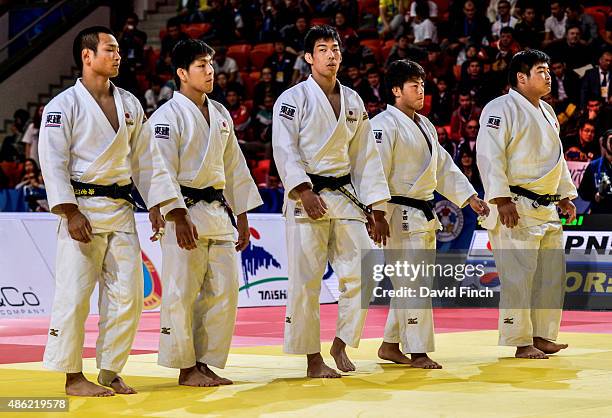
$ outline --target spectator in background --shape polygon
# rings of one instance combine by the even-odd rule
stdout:
[[[447,125],[450,123],[451,115],[453,111],[452,104],[453,99],[450,90],[449,79],[445,77],[439,77],[435,85],[437,87],[433,90],[431,106],[431,110],[428,118],[436,125]],[[448,138],[448,133],[445,134]],[[450,155],[454,155],[454,153]]]
[[[464,132],[464,136],[460,140],[458,148],[466,147],[475,153],[476,142],[479,129],[479,119],[470,119],[465,126]]]
[[[439,143],[448,152],[450,156],[454,159],[456,152],[457,147],[455,143],[451,141],[446,126],[436,126],[436,131]]]
[[[423,52],[420,48],[416,48],[411,46],[409,39],[407,34],[402,33],[396,36],[395,42],[390,51],[389,55],[386,60],[385,67],[388,67],[392,62],[403,59],[409,59],[415,61],[422,61]]]
[[[381,75],[379,71],[375,69],[369,69],[366,75],[367,84],[364,84],[359,92],[360,95],[364,102],[376,103],[379,107],[385,103],[386,103],[386,96],[384,86]]]
[[[361,69],[366,61],[370,58],[374,58],[374,54],[368,47],[361,45],[357,36],[351,36],[347,38],[342,51],[342,64],[346,67],[354,65]]]
[[[576,25],[580,26],[582,39],[588,44],[590,44],[599,37],[597,24],[594,18],[588,14],[584,13],[584,9],[580,0],[569,0],[566,8],[567,20],[566,22],[568,29],[570,25]]]
[[[453,141],[459,142],[465,134],[464,128],[469,120],[476,120],[480,117],[481,109],[475,105],[469,91],[460,91],[458,99],[459,105],[451,115],[450,130],[450,136]]]
[[[248,40],[252,39],[254,28],[254,24],[252,14],[250,13],[248,8],[243,5],[241,0],[230,0],[230,7],[233,18],[235,39],[240,40]]]
[[[505,82],[507,78],[507,70],[514,54],[520,50],[519,46],[514,40],[514,30],[510,27],[505,27],[500,30],[499,39],[497,43],[497,50],[491,64],[491,70],[499,82],[500,83]]]
[[[241,103],[239,94],[237,90],[231,87],[226,90],[225,96],[227,107],[232,119],[236,136],[239,141],[249,141],[251,137],[250,132],[251,118],[247,107]]]
[[[265,67],[261,69],[260,79],[255,86],[253,98],[255,108],[259,109],[264,107],[263,103],[266,96],[270,95],[274,97],[278,97],[283,90],[282,85],[272,78],[274,77],[273,70],[269,67]]]
[[[26,159],[24,166],[24,173],[22,181],[14,187],[17,189],[23,189],[25,197],[28,203],[29,210],[33,212],[49,212],[49,208],[46,199],[46,195],[44,183],[40,169],[37,162],[32,159]]]
[[[551,59],[561,60],[565,60],[567,71],[582,67],[591,63],[592,57],[591,50],[587,47],[585,42],[581,38],[581,30],[579,25],[567,25],[566,32],[566,37],[562,40],[551,43],[546,50]]]
[[[160,52],[160,57],[156,64],[156,68],[155,73],[160,76],[163,75],[167,77],[172,78],[172,71],[171,54],[167,53],[163,56]]]
[[[599,142],[595,140],[596,129],[595,128],[595,123],[590,120],[584,119],[579,123],[578,130],[578,135],[564,138],[563,142],[566,160],[571,161],[591,161],[600,156],[600,146]]]
[[[412,21],[411,26],[414,38],[414,44],[418,46],[424,47],[430,44],[438,42],[437,28],[433,22],[429,18],[429,7],[426,0],[425,2],[417,2],[415,10],[416,10],[416,15]]]
[[[134,12],[127,17],[118,40],[121,57],[120,70],[117,84],[123,88],[130,91],[138,91],[138,84],[136,78],[136,72],[144,66],[144,48],[147,40],[147,36],[145,32],[141,31],[137,28],[139,21],[138,17]]]
[[[509,27],[510,28],[514,28],[518,21],[516,18],[511,15],[511,6],[509,0],[500,0],[497,4],[497,17],[495,21],[491,27],[491,32],[493,39],[499,39],[501,31],[501,29]]]
[[[470,43],[478,45],[482,45],[483,39],[490,39],[491,24],[485,16],[479,13],[473,0],[468,0],[463,3],[462,15],[450,19],[451,26],[451,30],[450,34],[452,43],[451,45],[452,49],[457,49]]]
[[[524,50],[525,48],[533,49],[540,48],[544,37],[544,31],[541,22],[536,14],[536,10],[533,6],[529,5],[524,8],[521,16],[521,20],[516,25],[514,29],[514,37]]]
[[[338,32],[343,44],[351,36],[357,37],[357,34],[353,28],[348,25],[348,21],[343,11],[339,11],[335,13],[334,22],[334,26]]]
[[[227,56],[227,48],[223,46],[219,46],[215,51],[214,59],[212,64],[216,74],[222,72],[227,74],[228,80],[229,83],[236,82],[241,82],[239,68],[236,61],[232,58]]]
[[[382,38],[394,38],[402,27],[405,21],[404,18],[408,10],[409,0],[379,0],[379,9],[378,32]]]
[[[585,108],[588,97],[600,97],[604,103],[612,101],[612,52],[608,51],[605,51],[600,54],[598,61],[598,65],[586,72],[582,79],[580,102],[582,108]]]
[[[165,57],[169,57],[174,47],[179,41],[189,39],[189,38],[185,33],[181,31],[180,24],[180,20],[176,17],[168,20],[166,26],[166,33],[161,41],[161,49],[160,56],[163,60]]]
[[[306,15],[299,13],[295,19],[295,23],[284,27],[281,31],[281,37],[286,41],[286,50],[294,55],[298,55],[302,53],[304,49],[304,39],[309,27],[308,24],[308,19]]]
[[[273,0],[266,0],[261,7],[262,23],[259,35],[259,40],[262,42],[270,42],[277,38],[282,28],[291,22],[285,22],[285,19],[279,11],[279,9]]]
[[[544,36],[543,46],[545,47],[555,41],[562,40],[565,36],[566,31],[567,17],[565,11],[565,7],[562,1],[558,0],[553,0],[550,4],[551,15],[545,19],[544,26]]]
[[[14,120],[10,128],[11,132],[11,135],[6,136],[0,149],[0,162],[5,161],[23,161],[24,147],[21,142],[21,140],[30,117],[28,111],[24,109],[19,109],[14,112],[13,117]]]
[[[602,157],[593,160],[586,168],[582,179],[578,189],[578,194],[583,200],[591,202],[590,211],[591,214],[612,214],[612,130],[607,130],[601,138],[601,144],[603,149],[603,153]]]
[[[149,89],[146,90],[144,94],[145,104],[144,108],[147,115],[149,115],[157,109],[161,100],[160,95],[163,83],[163,82],[158,76],[153,75],[149,77],[150,85]]]
[[[311,68],[309,64],[305,61],[304,57],[304,53],[302,52],[296,58],[293,68],[293,75],[291,84],[292,86],[302,81],[305,81],[311,73]]]
[[[210,7],[203,15],[203,22],[211,24],[211,29],[206,33],[201,36],[201,39],[207,42],[215,43],[214,42],[227,44],[235,40],[234,16],[231,8],[225,6],[224,0],[208,0]]]
[[[8,188],[9,184],[9,179],[8,177],[4,172],[1,166],[0,167],[0,190]]]
[[[267,139],[269,135],[269,130],[271,129],[273,112],[273,107],[276,99],[277,98],[269,94],[264,97],[263,103],[263,107],[259,108],[256,114],[255,119],[255,127],[256,137],[260,142],[265,143],[269,142]],[[270,157],[268,154],[268,158]]]
[[[32,122],[28,126],[25,131],[21,140],[21,142],[25,144],[25,148],[24,153],[26,160],[30,159],[36,162],[37,166],[39,163],[38,144],[39,130],[41,125],[42,115],[44,110],[44,106],[40,105],[37,109]]]
[[[342,83],[357,92],[361,91],[365,86],[366,82],[361,75],[360,71],[358,66],[354,65],[351,65],[346,68],[346,76]]]
[[[324,0],[320,6],[322,13],[329,16],[335,16],[337,12],[342,12],[346,18],[347,26],[354,28],[359,28],[359,6],[357,0]]]
[[[295,65],[296,55],[285,50],[285,41],[281,38],[277,38],[274,42],[274,53],[266,59],[264,63],[264,66],[271,69],[273,77],[278,84],[284,89],[288,87],[292,80],[294,63]]]
[[[233,90],[237,92],[239,96],[243,97],[244,91],[243,86],[238,83],[234,82],[230,82],[228,75],[224,72],[220,72],[215,74],[215,83],[211,97],[221,103],[225,106],[227,106],[227,102],[226,97],[228,91]]]
[[[468,179],[477,192],[479,196],[482,196],[484,192],[484,188],[482,182],[478,168],[476,164],[476,156],[475,149],[469,148],[471,147],[465,144],[459,146],[459,147],[455,161],[460,170]]]
[[[492,91],[492,87],[489,79],[484,75],[481,61],[474,58],[467,61],[467,68],[466,75],[461,78],[459,85],[459,90],[469,92],[479,106],[486,104],[494,95]]]
[[[567,71],[564,61],[557,58],[551,60],[551,91],[553,98],[554,108],[557,113],[564,112],[571,103],[574,107],[579,104],[580,90],[580,79],[574,71]]]
[[[420,5],[426,5],[428,9],[428,14],[429,18],[432,22],[436,22],[438,18],[438,9],[437,5],[434,1],[428,0],[416,0],[411,3],[410,8],[410,20],[414,19],[417,15],[417,7]]]

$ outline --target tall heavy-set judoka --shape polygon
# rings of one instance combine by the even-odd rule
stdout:
[[[237,251],[242,251],[249,243],[249,227],[246,212],[263,203],[238,144],[230,114],[222,105],[206,96],[213,90],[214,72],[211,63],[215,52],[201,40],[185,40],[177,44],[172,53],[176,84],[180,90],[151,116],[150,121],[154,138],[180,199],[161,208],[168,221],[166,235],[161,239],[163,261],[162,282],[161,328],[158,363],[163,366],[180,369],[179,384],[191,386],[212,386],[233,383],[215,374],[208,366],[225,368],[235,323],[239,285]],[[237,223],[232,216],[237,213]]]
[[[376,218],[386,215],[390,229],[386,248],[392,250],[385,253],[387,264],[394,264],[396,260],[408,261],[416,265],[422,261],[432,265],[435,261],[436,231],[442,227],[433,209],[433,194],[435,189],[458,206],[463,207],[468,204],[479,214],[488,215],[488,206],[478,197],[474,188],[460,171],[447,151],[439,144],[435,127],[426,117],[416,113],[423,108],[425,72],[419,64],[408,60],[398,60],[389,66],[385,81],[388,94],[392,101],[385,111],[374,117],[371,123],[391,195],[391,201],[373,207]],[[430,298],[406,297],[392,301],[385,328],[384,339],[378,353],[380,358],[421,368],[442,368],[439,364],[428,357],[427,353],[434,351],[434,328]],[[405,287],[417,290],[421,287],[433,288],[433,277],[424,276],[413,278],[392,276],[391,280],[396,290]],[[411,352],[411,360],[403,354]]]
[[[99,282],[99,335],[96,346],[97,367],[101,370],[97,381],[119,393],[136,393],[117,375],[126,363],[135,334],[143,305],[143,275],[140,246],[136,232],[131,193],[133,180],[148,207],[155,231],[164,226],[158,207],[176,200],[176,193],[144,123],[145,114],[137,98],[128,92],[114,86],[108,79],[118,74],[120,59],[117,41],[109,29],[102,27],[93,27],[82,30],[74,41],[73,52],[76,64],[82,69],[82,76],[75,85],[54,98],[45,108],[39,142],[40,160],[51,210],[60,216],[55,277],[56,286],[48,339],[43,362],[45,367],[67,373],[66,393],[70,395],[91,396],[109,396],[115,392],[88,381],[82,373],[82,354],[85,321],[89,312],[90,298],[95,285]]]
[[[375,227],[371,212],[371,205],[388,200],[390,196],[364,104],[356,92],[340,84],[336,77],[341,60],[340,39],[336,30],[328,26],[314,26],[305,36],[305,59],[312,69],[312,76],[281,94],[274,106],[272,143],[275,161],[286,191],[283,211],[286,218],[288,262],[288,299],[286,312],[284,349],[287,353],[307,355],[307,376],[329,378],[340,377],[339,373],[325,364],[321,355],[319,305],[321,281],[329,259],[338,278],[341,293],[339,298],[336,334],[330,352],[341,372],[354,371],[355,367],[346,354],[344,346],[358,347],[367,309],[361,306],[362,282],[360,264],[362,251],[373,248],[366,225],[369,218],[369,231],[375,240],[380,240],[381,225]]]
[[[564,158],[559,133],[559,124],[551,106],[540,99],[551,91],[551,78],[549,70],[549,56],[537,50],[521,51],[513,57],[509,67],[510,92],[488,103],[483,110],[480,121],[481,128],[477,138],[477,163],[481,173],[487,202],[492,203],[491,214],[481,225],[487,229],[501,283],[499,322],[499,344],[517,347],[515,357],[542,359],[568,346],[556,343],[561,319],[565,288],[565,259],[563,251],[563,232],[557,209],[568,216],[568,223],[575,218],[576,210],[571,200],[578,195]]]

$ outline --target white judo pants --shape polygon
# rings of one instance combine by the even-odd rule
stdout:
[[[56,284],[48,339],[43,360],[44,367],[67,373],[82,372],[82,352],[84,340],[85,322],[90,310],[90,298],[96,283],[99,283],[99,334],[96,344],[96,360],[98,368],[119,373],[126,363],[137,329],[143,306],[143,276],[141,252],[137,233],[114,232],[94,233],[90,243],[80,243],[70,237],[66,221],[62,220],[59,225],[55,280]]]
[[[566,269],[563,248],[563,233],[561,224],[557,222],[549,222],[544,224],[522,228],[508,228],[500,224],[493,230],[489,230],[489,238],[493,251],[501,286],[499,317],[499,345],[510,346],[527,346],[533,343],[533,337],[539,337],[552,341],[556,340],[560,326],[565,289]]]
[[[201,238],[197,241],[197,248],[189,251],[181,249],[176,242],[175,222],[166,222],[166,234],[162,239],[162,286],[161,323],[159,346],[158,364],[170,368],[191,368],[198,362],[220,368],[225,368],[229,352],[236,319],[239,284],[237,260],[237,254],[232,241]]]
[[[426,353],[435,351],[434,336],[434,328],[431,297],[418,297],[414,298],[406,297],[399,300],[392,300],[386,322],[383,341],[389,343],[401,343],[403,353]],[[435,231],[428,231],[408,233],[401,233],[401,227],[391,228],[391,237],[386,248],[392,249],[386,252],[386,264],[393,264],[397,261],[406,261],[416,264],[423,262],[430,264],[435,263],[436,237]],[[391,279],[394,289],[405,287],[414,289],[418,296],[420,287],[432,288],[434,278],[428,277],[417,277],[413,282],[405,278],[393,276]],[[401,210],[396,212],[401,214]]]
[[[367,310],[362,308],[362,289],[361,264],[362,250],[373,249],[373,244],[368,235],[364,223],[358,220],[330,219],[316,221],[308,219],[288,219],[286,224],[288,257],[288,298],[286,310],[284,341],[284,352],[291,354],[313,354],[321,352],[320,333],[320,305],[319,301],[322,278],[329,260],[338,278],[340,293],[338,304],[338,316],[336,324],[336,336],[352,348],[358,346],[365,321]]]

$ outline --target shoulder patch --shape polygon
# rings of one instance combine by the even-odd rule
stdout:
[[[501,121],[501,117],[497,116],[489,116],[487,120],[487,122],[486,126],[491,128],[498,129],[499,129]]]
[[[290,105],[283,102],[281,105],[279,115],[281,117],[283,117],[289,120],[293,120],[295,116],[296,108],[295,106]]]
[[[382,130],[375,129],[374,131],[373,129],[374,136],[377,143],[381,143],[382,141],[383,134]]]
[[[167,124],[156,124],[154,128],[154,132],[156,140],[157,139],[169,139],[170,137],[170,126]]]
[[[49,112],[46,117],[45,126],[46,127],[60,127],[62,126],[61,113],[59,112]]]

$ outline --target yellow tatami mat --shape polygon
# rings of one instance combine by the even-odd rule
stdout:
[[[425,371],[378,361],[376,355],[380,339],[363,340],[359,350],[350,350],[349,354],[356,362],[358,371],[339,379],[325,380],[305,379],[305,358],[284,355],[279,347],[256,347],[232,349],[227,368],[221,374],[235,380],[235,385],[213,388],[190,388],[176,386],[177,371],[156,366],[156,354],[132,355],[123,373],[123,378],[140,392],[135,395],[96,399],[70,397],[70,413],[0,413],[4,416],[138,417],[170,417],[185,418],[202,416],[255,417],[394,417],[612,417],[612,334],[562,333],[560,340],[571,345],[561,354],[546,360],[521,360],[512,358],[513,348],[496,347],[496,330],[438,334],[436,338],[437,352],[431,356],[444,365],[444,369]],[[43,370],[39,362],[0,365],[0,397],[55,397],[63,395],[63,374]],[[96,374],[95,359],[85,359],[85,372],[93,380]]]

